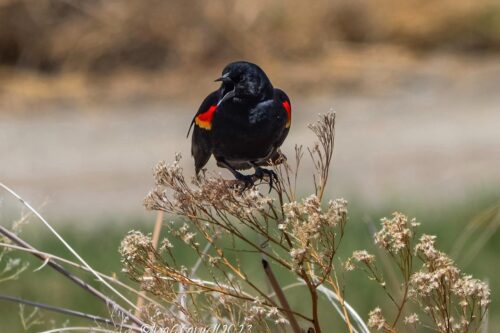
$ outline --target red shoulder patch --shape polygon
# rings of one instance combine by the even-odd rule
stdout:
[[[291,106],[289,102],[290,101],[284,101],[282,104],[287,113],[287,119],[286,128],[289,128],[291,124]]]
[[[196,125],[207,130],[211,130],[212,124],[213,115],[217,108],[217,105],[213,105],[208,108],[208,110],[196,116],[195,121]]]

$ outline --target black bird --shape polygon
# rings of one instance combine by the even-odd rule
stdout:
[[[269,176],[271,189],[273,180],[276,176],[273,171],[261,167],[281,163],[284,157],[279,149],[288,134],[291,122],[291,104],[287,95],[281,90],[273,87],[265,72],[258,66],[249,62],[239,61],[228,64],[223,70],[222,76],[216,80],[221,82],[220,88],[207,96],[194,117],[188,132],[188,136],[193,124],[192,147],[191,151],[195,161],[196,175],[203,168],[213,153],[219,167],[227,168],[239,180],[245,182],[245,188],[253,185],[254,178],[262,179],[265,175]],[[255,168],[255,175],[243,175],[238,170],[250,169]]]

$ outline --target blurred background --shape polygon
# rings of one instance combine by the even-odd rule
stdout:
[[[152,167],[160,160],[172,161],[175,151],[183,154],[183,167],[190,176],[194,171],[186,129],[203,98],[218,87],[214,81],[228,62],[239,60],[255,61],[267,72],[274,85],[286,90],[292,101],[293,125],[282,151],[292,157],[294,144],[310,144],[314,138],[306,125],[316,120],[318,113],[337,111],[337,134],[330,197],[345,197],[351,204],[352,237],[347,250],[371,247],[366,225],[397,209],[421,219],[423,231],[436,233],[444,250],[450,251],[463,230],[475,223],[482,243],[471,242],[476,252],[455,257],[464,270],[490,282],[494,295],[489,325],[492,332],[500,330],[498,250],[500,246],[498,206],[500,202],[500,6],[499,0],[426,0],[274,1],[252,0],[230,1],[0,0],[0,179],[34,205],[69,238],[87,259],[105,273],[119,272],[118,243],[129,228],[150,230],[156,214],[143,210],[142,200],[152,185]],[[49,271],[25,274],[20,281],[1,283],[0,292],[95,312],[104,310],[63,284]],[[35,220],[23,230],[29,240],[43,249],[64,252]],[[1,225],[8,225],[24,212],[4,191],[0,195]],[[0,303],[0,320],[14,331],[20,330],[17,305]],[[375,296],[370,301],[354,294],[351,300],[364,316],[378,302]],[[305,181],[301,190],[308,194],[310,183]],[[207,169],[220,172],[211,161]]]

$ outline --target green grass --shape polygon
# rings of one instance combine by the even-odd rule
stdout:
[[[438,247],[446,252],[450,251],[457,239],[474,217],[498,203],[498,196],[488,195],[464,202],[458,202],[443,207],[429,209],[422,205],[394,201],[379,209],[366,210],[363,204],[351,198],[349,221],[338,258],[345,259],[356,249],[366,249],[371,252],[376,252],[371,240],[366,221],[373,220],[378,227],[378,219],[384,216],[389,216],[395,208],[417,219],[422,223],[420,231],[438,235]],[[48,267],[36,272],[32,271],[42,263],[34,260],[29,255],[14,253],[16,257],[20,256],[31,262],[30,268],[16,281],[8,281],[0,284],[0,293],[19,296],[27,299],[100,315],[106,315],[107,311],[104,305],[66,280]],[[125,276],[120,272],[121,266],[117,249],[122,238],[131,229],[138,229],[147,233],[151,231],[154,219],[153,213],[150,221],[136,219],[122,220],[104,220],[94,224],[92,228],[64,227],[58,229],[64,238],[96,269],[107,274],[116,274],[126,280]],[[497,256],[500,251],[500,234],[496,232],[479,253],[467,266],[462,267],[460,258],[456,258],[458,265],[463,271],[490,282],[493,300],[490,310],[490,331],[500,331],[500,297],[498,291],[500,284],[500,269]],[[380,291],[362,272],[355,271],[344,274],[346,300],[366,319],[369,310],[378,305],[390,310],[389,304]],[[39,224],[34,221],[25,227],[21,236],[41,250],[70,258],[68,254],[53,236]],[[0,301],[0,319],[2,332],[23,332],[19,317],[19,305]],[[29,332],[37,332],[45,328],[58,327],[68,320],[70,325],[85,324],[93,324],[86,321],[42,311],[44,324],[33,327]],[[330,305],[322,300],[320,315],[327,332],[340,332],[344,331],[339,319]],[[308,305],[302,290],[299,288],[286,293],[293,308],[307,309]],[[260,266],[260,260],[249,255],[243,255],[242,264],[259,277],[263,276]],[[177,253],[179,259],[188,267],[197,259],[187,252]],[[276,268],[277,276],[283,284],[294,282]],[[63,225],[77,226],[84,222],[76,219]],[[99,286],[90,276],[86,275],[89,282]],[[26,312],[32,310],[26,307]]]

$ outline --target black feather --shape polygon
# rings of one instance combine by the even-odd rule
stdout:
[[[223,71],[224,79],[219,89],[206,97],[192,121],[188,131],[188,137],[193,127],[192,144],[191,151],[195,161],[196,175],[205,165],[213,154],[219,166],[227,168],[240,180],[243,176],[237,170],[267,166],[270,160],[274,163],[279,163],[286,159],[279,150],[289,132],[288,124],[288,114],[282,102],[290,102],[288,97],[281,89],[274,89],[266,74],[257,65],[246,62],[236,62],[228,65]],[[212,105],[217,105],[209,130],[202,128],[196,124],[196,117],[209,109]]]

